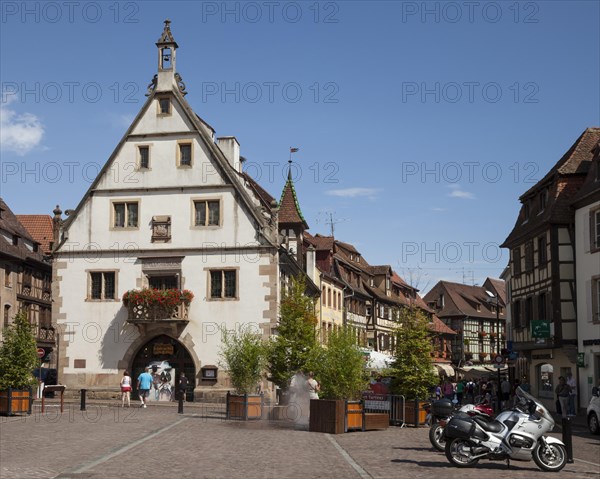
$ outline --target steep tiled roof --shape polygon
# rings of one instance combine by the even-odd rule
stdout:
[[[394,271],[392,271],[391,281],[396,284],[400,286],[402,286],[412,288],[412,287],[407,283]]]
[[[573,222],[574,214],[570,204],[585,181],[585,177],[592,163],[594,146],[600,141],[600,128],[587,128],[573,145],[544,177],[524,194],[520,198],[522,206],[514,227],[501,246],[510,248],[520,243],[531,235],[536,233],[547,224],[568,224]],[[540,193],[548,187],[548,198],[545,206],[542,211],[538,197]],[[529,210],[529,218],[525,217],[526,203]]]
[[[292,180],[291,174],[288,174],[288,178],[283,190],[279,204],[279,223],[288,224],[302,224],[308,230],[308,226],[302,214]]]
[[[376,265],[374,266],[370,266],[367,268],[368,272],[369,272],[374,275],[382,275],[386,274],[391,270],[391,266],[387,265]]]
[[[15,246],[11,239],[7,239],[4,234],[0,234],[0,252],[9,256],[23,260],[27,259],[31,259],[39,261],[43,261],[43,255],[39,252],[32,251],[27,248],[21,239],[29,240],[29,242],[37,244],[23,225],[19,222],[17,218],[1,197],[0,200],[0,229],[7,233],[6,234],[11,236],[15,235],[21,238]]]
[[[330,251],[333,250],[334,238],[333,236],[325,236],[318,234],[311,237],[314,245],[317,250],[326,250]],[[306,236],[306,231],[305,234]]]
[[[52,218],[48,215],[15,215],[18,220],[26,229],[30,233],[31,237],[40,244],[41,251],[46,254],[51,254],[51,249],[50,244],[53,240],[53,229]]]
[[[426,303],[438,301],[440,292],[444,292],[444,305],[437,304],[440,309],[436,309],[436,314],[440,317],[464,316],[495,319],[497,314],[492,311],[493,302],[490,302],[489,297],[482,286],[474,286],[444,281],[440,281],[425,295],[424,299]],[[501,306],[505,305],[506,297],[501,297]],[[504,313],[499,319],[505,319]],[[477,305],[479,305],[480,311],[477,310]]]
[[[350,252],[360,254],[356,248],[352,245],[348,243],[342,242],[338,240],[336,240],[336,244],[340,246],[341,248],[345,249]]]
[[[434,331],[435,333],[456,335],[457,333],[440,320],[436,315],[432,315],[432,321],[430,324],[430,330]]]
[[[596,200],[591,196],[595,195],[597,196],[600,191],[600,142],[598,142],[593,150],[594,154],[594,157],[590,165],[590,168],[587,176],[582,186],[571,202],[573,203],[586,202],[588,203]]]

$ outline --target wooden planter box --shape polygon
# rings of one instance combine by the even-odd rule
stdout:
[[[364,422],[362,401],[331,400],[321,399],[311,399],[310,404],[309,431],[316,432],[322,432],[332,434],[339,434],[353,430],[364,430],[363,426]]]
[[[395,409],[394,413],[395,419],[403,424],[412,425],[416,427],[426,424],[427,411],[422,406],[428,402],[426,401],[421,401],[412,399],[414,400],[399,401],[394,404]]]
[[[31,388],[27,389],[16,389],[8,388],[10,389],[0,391],[0,414],[11,416],[15,414],[31,414],[33,399],[33,393]]]
[[[263,395],[237,395],[228,393],[227,392],[226,411],[226,415],[227,419],[247,420],[262,419],[263,399]]]

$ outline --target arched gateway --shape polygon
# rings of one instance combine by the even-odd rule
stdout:
[[[148,366],[152,368],[150,372],[154,376],[153,386],[150,396],[150,401],[163,401],[176,400],[177,397],[175,393],[178,378],[183,370],[188,381],[188,387],[185,400],[193,401],[193,395],[196,373],[195,366],[191,356],[185,347],[177,340],[165,335],[160,335],[150,340],[138,350],[133,360],[131,371],[134,393],[134,397],[138,398],[137,389],[137,378]]]

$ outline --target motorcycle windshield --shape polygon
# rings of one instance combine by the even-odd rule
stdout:
[[[533,396],[519,387],[515,390],[515,394],[521,401],[526,402],[532,402],[536,404],[536,408],[538,412],[543,412],[543,415],[547,417],[548,419],[552,419],[552,416],[542,403]]]

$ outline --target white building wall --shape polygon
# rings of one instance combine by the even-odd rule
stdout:
[[[577,319],[578,353],[585,353],[585,367],[578,369],[579,375],[580,407],[586,407],[591,396],[591,390],[593,386],[598,386],[600,382],[600,344],[584,345],[584,340],[600,340],[600,323],[592,321],[592,277],[600,276],[600,250],[591,254],[590,241],[590,225],[589,220],[590,210],[600,207],[600,202],[596,202],[576,210],[575,219],[576,267],[577,281],[576,285],[577,297]]]

